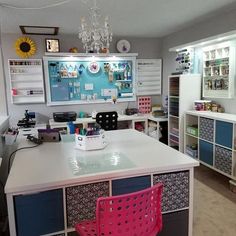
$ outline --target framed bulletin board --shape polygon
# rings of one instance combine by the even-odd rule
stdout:
[[[98,56],[94,57],[88,56],[83,56],[77,57],[44,57],[44,66],[46,83],[47,103],[49,106],[54,105],[61,105],[95,103],[117,102],[136,101],[135,90],[135,63],[136,57],[116,57]]]

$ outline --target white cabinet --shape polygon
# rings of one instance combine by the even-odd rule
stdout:
[[[177,75],[169,76],[168,85],[168,145],[182,152],[183,152],[183,143],[184,131],[183,133],[184,125],[184,112],[193,108],[194,101],[200,99],[201,95],[201,74],[187,74],[185,75]]]
[[[235,77],[235,46],[231,43],[223,43],[207,47],[203,49],[203,97],[220,98],[230,98],[234,97],[235,89],[235,85],[234,81]]]
[[[8,60],[10,79],[11,99],[14,104],[38,103],[44,103],[45,101],[44,83],[43,78],[42,59],[10,59]]]
[[[160,59],[137,59],[137,94],[138,96],[145,95],[161,95],[162,85],[162,60]]]
[[[200,111],[187,111],[185,117],[185,153],[190,156],[198,160],[202,164],[232,179],[236,180],[236,115],[223,113]]]

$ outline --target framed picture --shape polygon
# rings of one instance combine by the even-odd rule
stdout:
[[[60,50],[59,39],[45,39],[46,47],[46,52],[59,52]]]

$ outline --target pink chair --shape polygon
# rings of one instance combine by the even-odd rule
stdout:
[[[162,194],[163,186],[162,184],[157,184],[152,187],[136,192],[116,196],[108,197],[101,197],[97,199],[96,214],[96,220],[89,220],[80,222],[75,226],[77,233],[81,236],[151,236],[156,236],[158,232],[160,232],[162,228],[161,199]]]

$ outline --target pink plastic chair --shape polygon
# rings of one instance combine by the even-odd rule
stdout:
[[[109,197],[101,197],[97,199],[96,216],[96,220],[89,220],[80,222],[75,226],[77,233],[81,236],[151,236],[156,236],[158,232],[160,232],[162,228],[161,199],[163,187],[162,183],[154,186],[137,192],[115,196]]]

